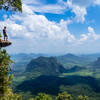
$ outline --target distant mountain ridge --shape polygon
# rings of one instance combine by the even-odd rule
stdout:
[[[100,57],[100,53],[92,54],[78,55],[77,55],[70,53],[63,55],[56,56],[53,54],[54,55],[50,54],[46,54],[38,53],[40,54],[30,53],[28,54],[24,53],[21,53],[17,54],[11,54],[11,58],[15,61],[18,60],[16,61],[20,60],[18,61],[23,60],[23,57],[26,61],[26,59],[29,60],[27,59],[32,60],[34,58],[41,57],[39,56],[47,57],[54,56],[58,58],[59,59],[68,57],[66,58],[69,58],[69,62],[70,60],[71,59],[75,59],[73,60],[77,59],[81,59],[80,58],[84,59],[93,60],[91,61],[96,60],[96,58]]]
[[[79,65],[83,65],[83,67],[86,63],[87,64],[91,62],[90,58],[89,60],[87,56],[87,58],[85,57],[79,56],[72,54],[65,54],[67,55],[59,56],[58,55],[57,60],[66,67],[70,66],[74,67],[73,66]]]
[[[81,55],[77,55],[69,53],[64,55],[58,56],[47,54],[40,54],[30,53],[28,54],[22,53],[18,54],[15,54],[11,55],[11,58],[15,63],[12,68],[13,71],[17,73],[16,74],[20,73],[21,72],[22,73],[26,68],[28,63],[33,59],[35,59],[41,56],[46,57],[48,57],[55,56],[58,62],[62,64],[66,69],[69,69],[75,66],[85,67],[86,66],[89,64],[91,64],[91,62],[93,62],[98,58],[96,57],[100,57],[100,56],[99,52],[98,54],[93,54]]]
[[[20,60],[18,61],[23,60],[24,57],[24,60],[33,60],[31,59],[36,58],[42,56],[47,56],[48,57],[50,55],[46,54],[40,54],[30,53],[28,54],[24,53],[21,53],[17,54],[12,54],[11,57],[13,59],[16,61],[17,59],[17,61]]]

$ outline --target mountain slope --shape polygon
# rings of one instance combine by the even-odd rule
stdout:
[[[42,75],[57,75],[66,71],[66,69],[59,63],[57,61],[55,57],[39,57],[39,58],[31,60],[31,62],[27,65],[26,70],[26,72],[35,73],[37,72],[41,74]]]

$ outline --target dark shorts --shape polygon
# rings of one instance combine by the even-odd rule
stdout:
[[[4,34],[4,37],[8,37],[7,34]]]

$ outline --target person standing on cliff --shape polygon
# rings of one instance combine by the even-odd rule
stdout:
[[[7,41],[8,40],[8,36],[6,32],[6,26],[4,26],[3,32],[4,38],[4,42],[6,40]]]

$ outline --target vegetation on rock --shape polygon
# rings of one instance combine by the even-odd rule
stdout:
[[[21,0],[0,0],[0,9],[5,9],[6,11],[10,10],[23,12],[22,11],[22,4]]]

